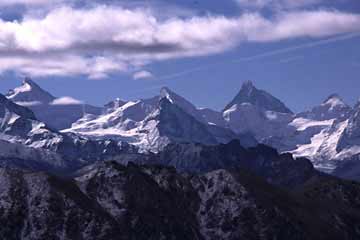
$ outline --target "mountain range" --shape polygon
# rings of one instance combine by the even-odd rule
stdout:
[[[294,113],[282,102],[265,91],[257,89],[251,82],[244,83],[238,95],[220,112],[207,108],[198,108],[190,102],[167,88],[162,88],[158,96],[134,101],[125,101],[118,98],[102,107],[91,106],[75,101],[60,101],[27,77],[21,86],[0,97],[0,239],[230,239],[360,239],[360,183],[343,178],[360,180],[360,166],[358,158],[360,151],[360,103],[351,108],[336,94],[331,95],[320,105],[302,113]]]
[[[213,145],[229,142],[234,139],[238,139],[244,147],[250,147],[261,143],[274,147],[280,152],[288,152],[297,157],[304,157],[310,159],[317,168],[326,172],[340,174],[336,169],[347,169],[342,165],[356,165],[360,152],[360,142],[358,135],[360,128],[359,118],[360,104],[351,107],[345,103],[339,95],[333,94],[326,98],[324,102],[304,112],[294,113],[281,101],[265,91],[257,89],[250,81],[245,82],[239,92],[221,112],[206,108],[198,108],[190,102],[167,88],[162,88],[158,96],[147,99],[142,99],[135,101],[126,101],[119,98],[100,107],[91,106],[80,102],[67,104],[52,104],[57,98],[53,96],[27,77],[21,86],[9,91],[6,95],[7,99],[19,105],[29,108],[34,112],[34,116],[28,116],[45,124],[59,133],[66,135],[72,134],[88,140],[99,141],[109,140],[128,143],[137,148],[139,152],[159,152],[170,143],[199,143],[207,145]],[[349,177],[357,177],[357,173],[350,174],[343,172]]]

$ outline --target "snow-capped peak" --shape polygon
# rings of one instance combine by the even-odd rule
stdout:
[[[31,103],[37,102],[38,103],[49,103],[51,102],[56,98],[44,90],[32,80],[28,77],[26,77],[23,81],[21,86],[9,91],[6,96],[9,99],[21,105],[28,105],[29,101]]]
[[[336,107],[337,106],[346,106],[346,104],[341,97],[337,94],[332,94],[322,103],[323,107],[325,105],[330,106],[330,109],[332,109]]]
[[[244,103],[248,103],[263,111],[272,111],[282,113],[287,113],[291,114],[293,112],[288,108],[281,101],[270,94],[263,90],[257,89],[251,81],[247,81],[243,83],[243,84],[239,92],[231,102],[225,107],[224,112],[229,109],[236,104],[240,105]]]
[[[166,98],[170,103],[175,104],[183,110],[194,117],[199,121],[201,122],[205,122],[205,120],[201,114],[195,106],[190,102],[183,97],[177,94],[168,88],[167,87],[163,87],[160,92],[160,100],[164,98]]]
[[[168,89],[167,87],[163,87],[162,89],[161,87],[160,94],[160,100],[164,98],[166,98],[166,99],[170,101],[168,102],[174,103],[172,99],[171,100],[171,95],[173,95],[173,92]]]
[[[22,83],[22,85],[12,90],[9,90],[7,97],[11,99],[12,98],[14,98],[17,94],[21,93],[28,92],[32,91],[34,86],[36,87],[37,86],[33,84],[35,83],[28,78],[25,78]]]
[[[30,77],[25,77],[23,81],[23,84],[27,84],[27,85],[35,87],[40,88]]]

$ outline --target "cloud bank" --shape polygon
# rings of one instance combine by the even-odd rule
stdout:
[[[128,9],[117,6],[100,5],[90,8],[82,9],[65,6],[51,10],[46,14],[41,16],[25,15],[21,21],[5,21],[0,19],[0,73],[7,71],[14,71],[33,76],[70,75],[83,75],[91,79],[100,79],[105,78],[112,73],[127,72],[142,68],[151,62],[177,58],[203,56],[220,53],[236,47],[245,42],[270,42],[296,38],[321,38],[335,35],[360,31],[360,15],[332,10],[283,11],[271,17],[265,17],[258,13],[246,13],[236,17],[217,16],[159,17],[147,8]]]

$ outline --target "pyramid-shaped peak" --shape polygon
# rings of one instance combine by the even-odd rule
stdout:
[[[246,81],[242,84],[242,89],[254,89],[255,88],[254,83],[250,80]]]
[[[169,88],[167,87],[162,87],[160,91],[160,96],[163,97],[174,95],[175,96],[180,96],[177,94]]]
[[[176,103],[180,104],[186,102],[187,104],[191,104],[190,102],[183,97],[176,93],[174,91],[167,87],[162,87],[160,91],[160,99],[165,98],[166,98],[172,103]]]
[[[22,85],[11,90],[7,93],[6,97],[11,100],[15,102],[34,102],[45,103],[49,103],[55,99],[55,97],[51,95],[51,94],[44,90],[30,78],[26,77],[22,82]]]
[[[204,121],[204,119],[202,115],[192,103],[183,97],[171,90],[167,87],[163,87],[160,91],[160,99],[164,99],[165,98],[171,103],[176,105],[186,112],[194,117],[198,120],[200,121]]]
[[[160,100],[164,99],[165,97],[168,100],[172,103],[173,103],[173,99],[172,99],[174,95],[175,95],[173,91],[172,92],[169,88],[165,87],[162,87],[160,91]]]
[[[25,77],[23,81],[23,84],[28,84],[34,86],[39,86],[29,77]]]
[[[284,113],[292,113],[292,111],[288,108],[278,99],[267,92],[263,90],[257,89],[251,81],[247,81],[243,83],[241,88],[239,92],[231,102],[225,107],[224,111],[229,109],[236,104],[240,105],[245,103],[253,105],[262,110],[269,111]]]
[[[240,92],[244,95],[250,96],[250,95],[254,93],[254,91],[257,91],[258,90],[254,85],[252,81],[248,80],[249,81],[245,81],[242,85]]]
[[[16,89],[23,92],[38,91],[43,91],[39,85],[29,77],[25,77],[23,81],[21,86],[17,88]]]

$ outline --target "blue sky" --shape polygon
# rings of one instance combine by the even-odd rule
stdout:
[[[117,97],[128,99],[144,98],[157,94],[161,86],[168,86],[200,107],[209,107],[220,110],[237,93],[243,81],[252,80],[257,87],[264,89],[281,99],[294,111],[300,111],[319,103],[332,93],[339,93],[349,104],[353,104],[360,96],[360,0],[263,0],[249,1],[245,0],[203,1],[184,0],[180,1],[132,1],[88,1],[58,0],[5,0],[0,3],[0,53],[0,92],[4,93],[9,89],[19,85],[23,75],[30,76],[43,87],[56,96],[70,96],[99,106]]]

